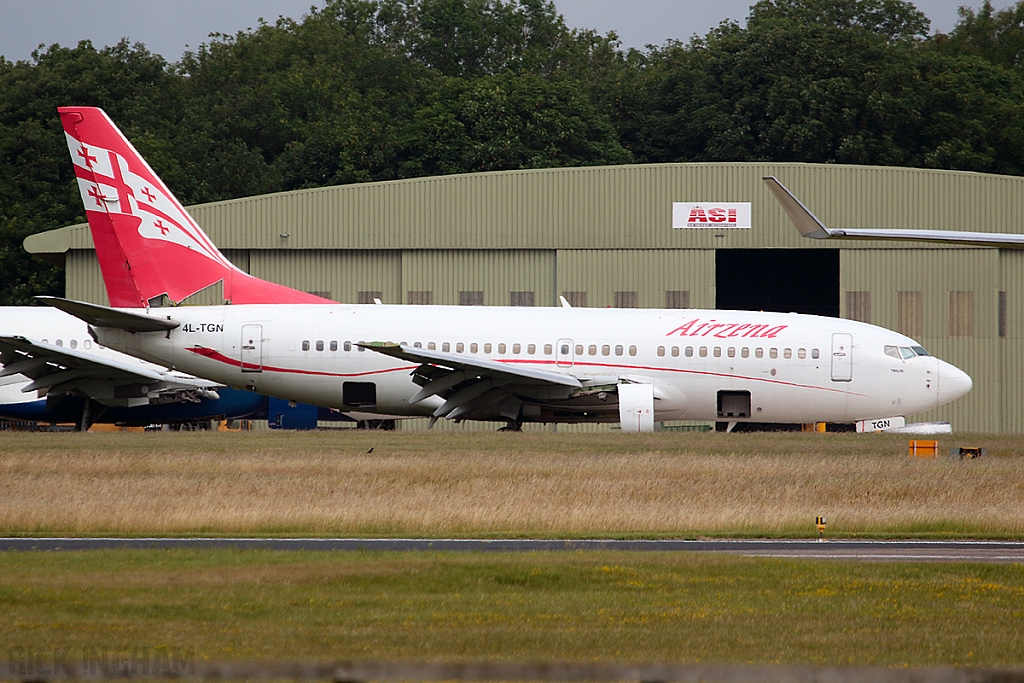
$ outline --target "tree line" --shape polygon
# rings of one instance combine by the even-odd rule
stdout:
[[[41,48],[25,61],[0,60],[0,269],[0,305],[30,304],[32,295],[63,293],[62,271],[26,255],[20,243],[28,235],[85,220],[56,107],[69,104],[102,106],[185,204],[312,187],[455,173],[530,168],[697,161],[791,161],[922,167],[1023,175],[1024,167],[1024,0],[997,12],[987,0],[977,9],[964,8],[950,34],[930,34],[929,20],[908,0],[761,0],[751,7],[746,23],[725,22],[705,35],[641,49],[623,49],[615,34],[567,28],[551,0],[329,0],[299,20],[283,19],[232,35],[217,34],[173,63],[128,41],[97,50],[90,42]]]

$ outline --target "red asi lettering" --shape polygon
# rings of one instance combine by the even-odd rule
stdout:
[[[725,222],[726,218],[726,213],[725,209],[721,208],[712,208],[707,211],[708,218],[710,222],[720,223],[721,222]]]
[[[695,207],[691,209],[689,217],[688,222],[693,223],[704,222],[708,222],[707,216],[704,211],[701,207]]]

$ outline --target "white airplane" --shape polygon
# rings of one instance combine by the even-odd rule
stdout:
[[[767,176],[762,179],[782,206],[788,217],[803,237],[822,240],[827,239],[886,240],[935,242],[960,245],[1008,248],[1024,248],[1024,234],[994,233],[963,231],[916,229],[876,229],[872,228],[840,229],[829,228],[820,220],[774,176]]]
[[[43,300],[86,321],[98,342],[134,356],[250,391],[343,410],[436,419],[505,421],[514,429],[524,422],[618,422],[626,431],[647,431],[663,419],[771,423],[850,422],[911,415],[951,401],[970,391],[971,379],[959,369],[927,354],[916,341],[892,331],[855,321],[796,314],[706,310],[603,309],[549,308],[361,305],[338,304],[248,276],[228,262],[101,109],[68,106],[59,110],[112,308],[54,298]],[[152,307],[151,302],[167,300],[174,304],[207,287],[222,286],[225,306]]]
[[[266,410],[264,397],[225,388],[217,383],[171,371],[103,347],[94,342],[83,322],[61,311],[46,307],[2,307],[0,315],[0,419],[76,424],[79,429],[86,429],[96,421],[137,425],[252,416]]]

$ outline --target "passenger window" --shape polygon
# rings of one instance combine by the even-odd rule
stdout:
[[[490,343],[485,343],[483,347],[484,353],[486,354],[490,354],[492,350],[492,344]]]
[[[890,356],[897,359],[902,359],[898,347],[893,345],[884,345],[884,351],[885,355]]]
[[[323,351],[325,347],[324,344],[323,340],[317,340],[315,345],[316,351],[321,352]]]
[[[534,355],[536,352],[536,345],[531,343],[527,347],[527,351],[528,355]]]
[[[791,359],[792,357],[792,349],[788,348],[784,348],[783,355],[785,359]]]
[[[551,355],[553,352],[553,348],[551,344],[545,344],[543,348],[544,348],[544,355]],[[568,346],[563,346],[564,351],[561,352],[566,355],[568,354]]]
[[[465,347],[463,342],[458,342],[456,345],[456,352],[459,353],[463,353],[465,348]]]
[[[736,354],[736,350],[735,347],[729,347],[727,350],[727,356],[730,358],[734,358]]]
[[[671,350],[671,355],[674,357],[678,357],[679,355],[680,350],[678,346],[673,346]],[[692,355],[692,351],[691,354],[689,355]]]
[[[588,348],[588,355],[593,356],[597,355],[597,346],[595,345],[590,345]]]
[[[601,349],[603,357],[604,356],[609,356],[611,352],[611,349],[609,345],[602,345],[602,349]]]
[[[722,353],[721,347],[714,347],[713,352],[714,357],[719,358],[717,357],[721,357]]]
[[[743,347],[741,350],[741,357],[744,358],[748,358],[750,354],[749,349],[748,347]]]
[[[759,347],[758,346],[755,350],[755,357],[758,358],[763,358],[764,354],[763,348]]]
[[[506,348],[507,348],[505,343],[499,343],[498,346],[498,353],[501,354],[505,354],[506,352]]]
[[[77,340],[73,339],[69,341],[70,348],[75,349],[77,348]]]
[[[357,351],[360,352],[365,352],[366,350],[365,348],[361,346],[357,346]]]
[[[91,349],[92,344],[90,340],[85,340],[83,343],[84,348],[87,349]]]
[[[55,341],[55,345],[59,347],[63,347],[63,342],[60,338]]]
[[[310,349],[310,342],[307,340],[303,340],[301,345],[302,351],[309,351]]]
[[[635,345],[631,345],[629,348],[628,352],[630,356],[636,356],[637,352],[637,348]]]
[[[576,345],[575,350],[575,355],[580,356],[584,355],[584,349],[583,345]]]
[[[699,350],[699,356],[703,358],[707,357],[708,351],[707,347],[700,347]]]
[[[517,355],[521,353],[521,344],[517,343],[515,343],[514,345],[513,343],[512,351],[514,355]]]
[[[338,350],[338,343],[335,339],[330,342],[330,351],[335,352]]]
[[[811,350],[811,358],[813,359],[817,359],[821,356],[820,355],[819,349],[815,348]]]
[[[659,346],[657,349],[657,355],[660,357],[664,357],[666,352],[666,350],[664,346]]]
[[[442,352],[450,352],[450,343],[448,342],[443,342],[442,345],[442,349],[441,347]]]
[[[422,348],[422,343],[418,341],[413,343],[414,348]]]
[[[436,343],[434,342],[429,342],[428,345],[428,350],[436,350]]]
[[[773,347],[769,349],[769,357],[773,359],[777,359],[778,357],[778,349]]]
[[[685,356],[688,357],[692,357],[694,354],[694,349],[692,346],[688,346],[685,350]]]
[[[470,344],[470,352],[475,355],[478,351],[478,344],[474,342]]]
[[[622,356],[623,354],[623,346],[621,345],[616,345],[615,348],[615,355],[618,356]]]
[[[805,359],[807,355],[806,351],[807,350],[803,348],[799,348],[797,352],[798,358],[801,359]]]

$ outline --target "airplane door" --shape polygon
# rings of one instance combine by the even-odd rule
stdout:
[[[256,324],[243,324],[242,328],[241,349],[241,372],[246,373],[262,373],[263,349],[262,325]]]
[[[573,341],[570,339],[558,339],[556,346],[556,365],[560,367],[571,367],[574,363],[574,356]]]
[[[852,355],[852,335],[847,333],[834,333],[832,336],[832,381],[852,381],[853,358]]]

